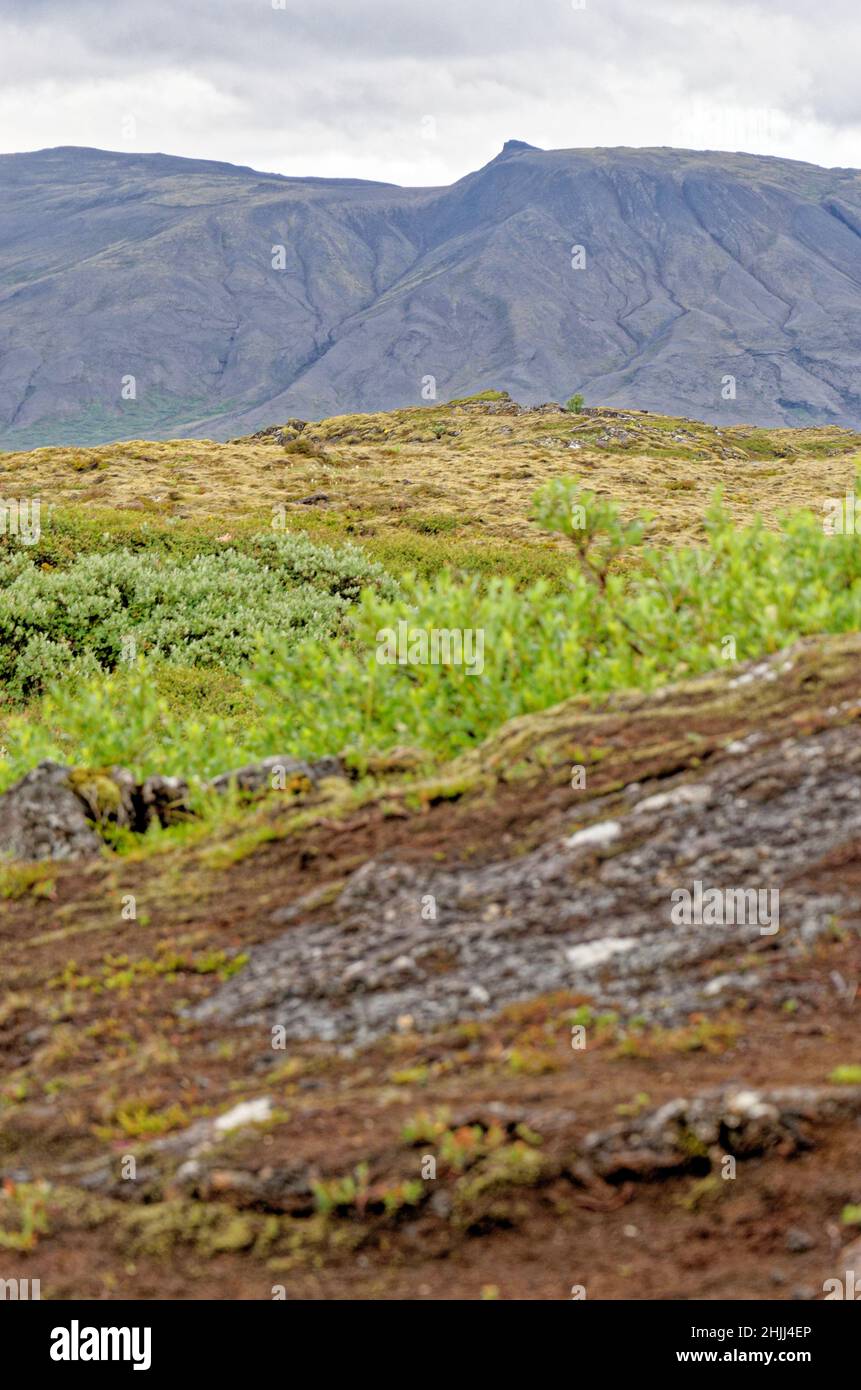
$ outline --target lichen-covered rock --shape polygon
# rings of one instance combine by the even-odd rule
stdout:
[[[221,793],[226,792],[232,784],[242,793],[249,795],[268,790],[294,790],[298,792],[310,790],[325,778],[345,775],[343,764],[337,757],[327,757],[311,762],[284,755],[276,755],[217,776],[208,785],[208,789]]]
[[[782,1146],[784,1152],[793,1152],[808,1145],[808,1134],[815,1126],[861,1117],[861,1087],[794,1087],[760,1091],[739,1085],[710,1090],[691,1097],[678,1097],[635,1118],[587,1135],[583,1145],[583,1156],[594,1172],[607,1180],[623,1174],[648,1177],[685,1168],[714,1149],[744,1159]]]
[[[137,786],[130,770],[117,766],[106,769],[84,769],[76,768],[68,770],[68,784],[77,797],[83,802],[89,819],[98,824],[111,823],[134,829],[138,816],[136,801]]]
[[[861,742],[856,726],[845,726],[723,760],[699,772],[697,795],[677,788],[656,799],[619,795],[591,826],[485,865],[443,865],[369,859],[351,874],[325,919],[294,917],[284,904],[272,915],[273,924],[290,923],[284,934],[253,947],[247,968],[195,1007],[194,1015],[283,1025],[289,1037],[370,1040],[396,1028],[399,1016],[410,1016],[420,1030],[487,1014],[516,1001],[560,990],[588,995],[595,1009],[665,1027],[682,1026],[693,1013],[717,1009],[740,994],[753,998],[772,987],[761,944],[778,939],[785,958],[805,953],[838,913],[855,916],[860,898],[852,880],[805,881],[798,873],[799,857],[810,867],[861,835],[861,799],[858,788]],[[781,895],[778,933],[741,915],[733,926],[673,920],[673,893],[698,879],[708,885],[768,887]],[[775,1000],[822,997],[823,985],[796,987],[774,980]],[[748,1116],[737,1139],[740,1145],[756,1131]]]
[[[44,760],[0,798],[0,854],[19,860],[73,859],[98,853],[103,843],[91,824],[85,802],[70,785],[70,768],[50,760]]]
[[[156,822],[164,826],[188,819],[193,813],[189,804],[189,789],[187,783],[180,777],[155,775],[146,779],[136,792],[137,820],[136,829],[143,831]]]
[[[113,824],[143,834],[153,823],[168,826],[193,816],[187,782],[178,776],[152,775],[139,785],[130,770],[117,766],[99,769],[72,768],[46,759],[0,797],[0,856],[18,860],[71,859],[97,855],[105,845],[98,827]],[[282,756],[274,756],[216,777],[208,785],[208,789],[224,795],[233,784],[242,794],[250,796],[270,790],[284,790],[297,796],[311,793],[325,777],[346,776],[342,762],[337,757],[325,757],[313,762]]]

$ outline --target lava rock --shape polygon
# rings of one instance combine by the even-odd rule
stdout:
[[[70,769],[51,760],[43,760],[29,773],[0,797],[0,854],[19,860],[74,859],[97,854],[103,843],[91,824],[86,803],[72,788],[69,781]]]
[[[189,790],[186,782],[179,777],[154,775],[146,779],[137,791],[136,803],[137,813],[135,828],[142,832],[155,822],[166,826],[188,818],[193,814],[188,803]]]
[[[284,755],[275,755],[220,775],[208,783],[208,789],[223,794],[234,784],[241,793],[252,794],[267,790],[278,789],[302,791],[313,789],[323,778],[345,776],[345,770],[339,758],[330,756],[311,762]]]

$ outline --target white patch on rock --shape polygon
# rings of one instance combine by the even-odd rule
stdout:
[[[751,970],[745,970],[734,973],[726,973],[714,977],[702,986],[702,993],[704,997],[714,997],[730,989],[737,991],[758,986],[760,978],[758,972]]]
[[[743,739],[732,741],[725,745],[725,751],[729,754],[736,756],[745,753],[762,741],[762,735],[757,731],[755,731]]]
[[[712,799],[712,787],[696,784],[694,785],[683,785],[669,791],[653,795],[636,804],[634,810],[636,814],[658,811],[678,806],[702,806]]]
[[[729,682],[729,689],[744,686],[759,680],[773,681],[777,679],[777,673],[768,662],[760,662]]]
[[[595,824],[577,832],[565,840],[565,847],[570,849],[588,846],[602,847],[611,843],[617,839],[621,832],[621,827],[618,821],[606,821]]]
[[[270,1118],[272,1107],[271,1101],[267,1096],[254,1100],[240,1103],[216,1119],[213,1128],[218,1133],[223,1133],[246,1125],[264,1122]]]
[[[737,1117],[745,1119],[755,1119],[778,1114],[776,1107],[765,1102],[757,1091],[750,1090],[742,1090],[731,1095],[729,1099],[728,1108],[729,1113],[726,1117],[727,1126],[734,1127],[733,1120]]]
[[[602,938],[565,949],[565,955],[570,965],[586,970],[595,968],[619,953],[629,950],[638,943],[634,937]]]

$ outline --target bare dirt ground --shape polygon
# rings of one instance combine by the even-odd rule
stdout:
[[[648,696],[615,697],[596,709],[579,700],[509,726],[484,747],[420,788],[395,782],[360,802],[342,787],[298,808],[270,797],[215,837],[152,853],[66,866],[0,905],[2,1104],[0,1111],[0,1277],[41,1278],[43,1298],[92,1298],[295,1298],[569,1298],[580,1287],[588,1298],[821,1299],[825,1279],[861,1264],[861,1045],[857,986],[861,972],[861,638],[808,642],[758,665]],[[780,929],[672,924],[669,893],[694,881],[780,889]],[[586,788],[572,788],[572,767],[585,767]]]

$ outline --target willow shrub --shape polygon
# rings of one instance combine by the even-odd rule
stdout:
[[[554,485],[541,496],[537,511],[546,524],[567,533],[564,521],[578,496],[594,519],[574,541],[576,561],[564,593],[551,592],[544,580],[519,593],[510,579],[458,582],[445,575],[434,581],[404,581],[405,600],[392,604],[366,593],[353,618],[355,638],[348,653],[326,644],[300,644],[290,651],[278,642],[261,653],[252,676],[267,747],[285,744],[316,754],[350,745],[360,751],[406,742],[445,757],[481,740],[508,718],[546,708],[574,694],[600,695],[621,688],[647,688],[722,666],[729,655],[741,660],[773,652],[804,635],[857,629],[861,618],[861,538],[826,535],[811,515],[793,516],[778,533],[757,524],[737,531],[717,501],[708,513],[706,545],[676,550],[643,548],[634,573],[612,568],[629,546],[642,544],[645,524],[623,525],[611,505],[584,493]],[[415,629],[470,629],[484,632],[483,674],[470,675],[465,666],[378,663],[378,634],[403,618]]]
[[[283,646],[304,638],[319,641],[342,629],[347,612],[365,586],[391,599],[398,589],[383,569],[352,545],[336,550],[298,535],[268,534],[255,538],[253,555],[225,547],[221,553],[177,558],[119,550],[83,556],[65,569],[43,568],[23,550],[5,551],[0,564],[0,681],[8,701],[28,698],[54,679],[71,676],[80,679],[110,673],[137,653],[162,662],[187,667],[217,667],[234,673],[243,670],[255,654],[260,632],[280,633]]]
[[[857,629],[861,618],[861,538],[826,534],[811,514],[794,515],[776,532],[757,524],[736,530],[717,499],[708,513],[703,546],[660,550],[645,545],[646,522],[623,523],[613,506],[569,481],[555,481],[536,498],[536,519],[569,539],[573,562],[567,586],[560,593],[543,580],[519,591],[511,578],[457,580],[447,573],[426,581],[406,576],[398,598],[367,588],[350,614],[348,636],[296,641],[289,636],[262,632],[245,680],[258,716],[238,724],[206,714],[193,721],[179,719],[149,691],[148,667],[87,685],[76,697],[65,686],[54,686],[34,718],[7,723],[6,781],[46,754],[89,763],[124,761],[137,770],[212,774],[247,758],[279,752],[313,756],[351,748],[358,755],[400,744],[414,745],[438,760],[475,744],[511,717],[546,708],[574,694],[598,696],[619,688],[648,688],[722,666],[733,652],[739,661],[773,652],[804,635]],[[409,633],[440,631],[483,633],[483,670],[471,675],[465,665],[380,663],[382,633],[403,622]],[[636,546],[637,566],[623,569],[617,562]]]

